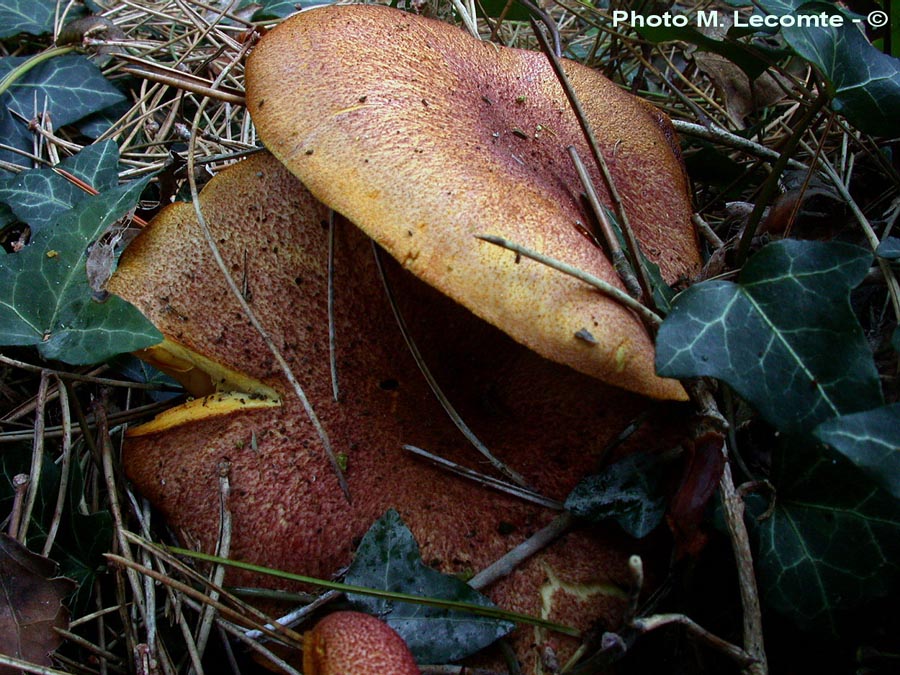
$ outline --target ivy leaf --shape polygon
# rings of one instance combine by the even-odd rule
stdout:
[[[146,183],[144,179],[88,198],[61,216],[55,226],[39,232],[22,252],[0,258],[0,345],[35,345],[45,358],[61,360],[71,364],[97,363],[120,353],[133,351],[159,342],[163,337],[137,309],[119,298],[111,296],[105,303],[94,302],[86,271],[87,249],[111,225],[135,205]]]
[[[871,134],[892,135],[896,132],[896,111],[900,106],[900,60],[883,53],[873,47],[855,25],[851,23],[838,27],[809,28],[787,27],[783,29],[784,38],[795,52],[820,69],[828,80],[833,96],[832,107],[861,130]]]
[[[263,21],[275,19],[282,19],[299,11],[301,7],[305,8],[325,4],[332,4],[327,0],[314,0],[311,2],[296,0],[243,0],[239,6],[240,10],[247,7],[259,7],[252,15],[252,21]]]
[[[390,510],[371,527],[363,539],[346,576],[347,583],[370,588],[415,594],[421,596],[466,602],[487,607],[495,607],[490,601],[458,578],[442,574],[425,565],[420,558],[418,545],[396,511]],[[403,637],[418,662],[429,663],[443,663],[455,661],[475,653],[511,631],[514,625],[509,622],[462,612],[348,593],[348,598],[368,612],[382,618]]]
[[[759,6],[768,13],[777,16],[817,15],[823,13],[843,16],[842,26],[786,26],[781,29],[784,40],[794,52],[817,67],[827,79],[829,91],[833,98],[832,107],[861,130],[868,133],[892,136],[896,130],[896,111],[900,105],[900,60],[883,53],[870,44],[857,25],[863,18],[831,2],[800,0],[758,0]]]
[[[841,610],[854,608],[874,597],[884,596],[893,590],[900,575],[900,511],[895,500],[877,487],[841,456],[802,447],[802,443],[794,439],[776,454],[771,478],[778,492],[772,514],[754,527],[758,542],[757,566],[763,598],[768,605],[791,618],[804,629],[840,635]],[[755,498],[749,503],[759,505],[759,500]]]
[[[16,36],[21,33],[27,33],[36,36],[51,32],[53,28],[58,4],[58,0],[0,0],[0,39]],[[68,14],[68,18],[75,18],[83,13],[82,9],[75,5]]]
[[[8,204],[19,220],[28,224],[34,233],[51,224],[60,215],[88,197],[87,193],[49,168],[26,170],[17,175],[0,181],[0,201]],[[110,140],[99,144],[85,147],[81,152],[60,162],[59,167],[66,170],[101,192],[117,185],[118,149],[114,141]]]
[[[900,238],[896,237],[887,237],[880,242],[875,252],[880,257],[889,260],[896,260],[900,259]]]
[[[0,96],[0,111],[9,110],[6,115],[0,115],[0,134],[6,144],[30,152],[30,134],[22,123],[9,113],[16,113],[28,121],[46,108],[56,128],[70,124],[125,99],[124,95],[108,82],[97,67],[83,56],[70,54],[52,58],[34,67],[13,83],[7,91]],[[24,62],[29,57],[8,57],[0,59],[0,79]]]
[[[890,405],[854,414],[842,416],[828,420],[819,425],[813,433],[817,438],[842,454],[896,498],[900,499],[900,402]]]
[[[27,128],[27,123],[16,119],[3,104],[3,97],[0,97],[0,135],[3,139],[2,144],[8,147],[0,148],[0,161],[6,162],[13,165],[20,165],[25,161],[22,153],[16,152],[11,148],[22,150],[27,152],[30,147],[32,139],[31,133]],[[4,169],[0,168],[0,176],[11,175]]]
[[[508,0],[484,0],[479,6],[486,16],[493,18],[497,18],[503,15],[506,21],[518,21],[527,22],[531,15],[529,11],[525,6],[518,2],[508,2]]]
[[[827,418],[877,407],[883,404],[878,374],[866,339],[849,303],[849,290],[860,282],[871,264],[872,254],[860,248],[843,243],[782,240],[764,247],[746,263],[736,283],[725,281],[703,281],[679,295],[658,334],[656,364],[659,375],[678,378],[709,376],[724,380],[759,411],[770,423],[786,433],[808,431]]]
[[[658,487],[661,476],[661,463],[659,458],[640,453],[630,455],[610,465],[601,473],[583,478],[566,498],[565,507],[576,516],[596,522],[612,518],[630,535],[636,538],[643,538],[656,528],[662,520],[665,512],[665,497],[659,493]]]

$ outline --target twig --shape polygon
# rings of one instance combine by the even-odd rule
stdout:
[[[573,516],[568,512],[563,512],[546,526],[511,550],[470,579],[468,583],[470,587],[480,590],[508,575],[525,560],[541,551],[569,530],[573,522]]]
[[[216,548],[216,555],[223,558],[229,557],[232,537],[232,519],[229,505],[230,489],[229,473],[230,469],[230,463],[224,460],[219,466],[219,481],[220,523],[218,540]],[[195,639],[198,653],[201,657],[204,653],[215,618],[215,609],[210,605],[206,605],[201,614],[202,618]],[[216,565],[212,572],[210,585],[214,587],[222,586],[226,571],[224,566]],[[213,600],[219,600],[219,595],[216,590],[210,590],[209,597]]]
[[[125,422],[158,412],[171,407],[171,402],[164,401],[145,405],[107,415],[108,420],[115,423]],[[34,433],[33,429],[28,431],[17,431],[0,433],[0,444],[17,442],[31,439]],[[45,427],[44,438],[60,438],[65,431],[62,426]],[[90,430],[93,426],[89,424],[84,429]]]
[[[31,517],[39,488],[43,462],[44,446],[45,407],[50,373],[44,370],[41,375],[37,398],[35,416],[31,463],[29,473],[30,479],[22,513],[18,535],[19,542],[25,545]]]
[[[686,121],[673,119],[672,123],[675,129],[679,133],[709,140],[743,151],[759,158],[773,161],[778,160],[782,153],[761,144],[737,135],[717,125],[706,126]],[[788,167],[807,170],[808,166],[794,159],[788,159]]]
[[[713,230],[710,226],[699,214],[696,213],[692,215],[692,221],[698,231],[713,247],[717,249],[724,246],[724,242]]]
[[[688,617],[682,614],[660,614],[637,619],[631,625],[641,633],[647,633],[670,624],[678,624],[686,628],[689,633],[695,638],[716,650],[728,656],[739,664],[744,669],[752,672],[758,664],[754,658],[749,653],[733,644],[724,640],[708,631]]]
[[[611,260],[619,278],[625,286],[631,296],[635,298],[640,298],[642,293],[639,283],[621,246],[603,207],[600,202],[592,181],[575,147],[570,145],[567,149],[586,194],[588,202],[597,220],[602,235],[610,253]]]
[[[7,534],[11,539],[18,539],[19,531],[22,525],[22,513],[23,507],[28,490],[30,478],[27,474],[15,474],[12,480],[12,485],[14,490],[13,503],[9,518]]]
[[[634,311],[653,335],[658,329],[663,320],[657,314],[618,288],[599,278],[563,262],[510,241],[502,237],[491,235],[476,235],[476,238],[501,247],[538,262],[587,283],[605,295]]]
[[[636,274],[646,303],[653,308],[653,292],[648,272],[640,262],[640,249],[614,180],[588,120],[577,96],[566,75],[561,63],[534,19],[530,19],[533,31],[558,80],[577,119],[595,162],[601,174],[613,205],[620,229],[627,245],[632,269]]]
[[[71,418],[67,392],[64,386],[58,386],[62,432],[62,445],[60,473],[60,483],[53,517],[42,552],[42,556],[49,557],[59,528],[66,502],[72,450],[72,439]]]
[[[279,626],[292,628],[305,619],[310,614],[327,604],[343,596],[343,592],[335,590],[329,590],[317,597],[316,599],[304,606],[296,609],[283,616],[278,618],[276,622]],[[264,634],[262,630],[252,629],[243,633],[248,639],[257,640],[264,638]],[[274,631],[277,628],[272,624],[266,624],[265,629]]]
[[[764,646],[761,611],[749,539],[744,518],[744,504],[733,483],[730,464],[726,460],[719,486],[722,499],[724,520],[728,531],[736,561],[743,612],[743,637],[744,649],[753,661],[745,666],[750,675],[765,675],[767,671],[767,659]]]
[[[189,585],[179,581],[167,575],[125,558],[108,552],[104,557],[111,563],[125,568],[137,574],[148,576],[156,581],[190,597],[205,605],[212,605],[221,615],[229,617],[239,625],[249,623],[249,619],[239,612],[220,602],[212,600],[209,596]],[[264,631],[272,638],[278,638],[278,634],[270,631]]]
[[[505,493],[526,501],[533,503],[555,510],[564,510],[564,505],[560,502],[547,498],[531,490],[505,482],[468,468],[412,445],[402,445],[403,449],[423,458],[457,475],[474,481],[482,485]]]
[[[278,672],[283,672],[289,675],[303,675],[276,654],[267,648],[255,639],[252,638],[239,627],[217,616],[217,624],[226,632],[240,641],[248,647],[259,654],[274,665],[278,670]],[[195,605],[194,601],[188,599],[187,602],[191,607]]]
[[[878,236],[868,219],[851,194],[845,183],[831,164],[824,158],[820,158],[819,164],[848,205],[861,228],[868,244],[873,251],[877,248],[880,243]],[[900,319],[900,284],[888,260],[876,256],[876,263],[884,276],[896,318]]]
[[[113,519],[114,535],[123,559],[133,563],[133,557],[124,535],[125,529],[116,480],[112,446],[105,409],[101,401],[94,401],[92,405],[97,423],[97,436],[100,447],[100,461],[108,495],[109,509]],[[127,569],[126,574],[137,606],[143,622],[147,622],[146,607],[143,601],[138,576],[133,570]]]
[[[146,64],[139,66],[127,66],[122,68],[123,72],[143,78],[153,82],[169,86],[223,102],[242,106],[246,104],[244,96],[233,91],[220,89],[209,85],[209,81],[155,64]]]
[[[0,652],[0,665],[6,666],[17,671],[22,671],[34,675],[71,675],[71,672],[59,670],[34,664],[24,660],[5,655]]]
[[[39,372],[47,371],[60,379],[77,381],[112,387],[121,387],[151,390],[160,390],[166,388],[160,385],[134,382],[97,377],[89,374],[83,374],[54,369],[50,369],[11,358],[0,354],[0,363],[32,372]],[[104,365],[97,368],[93,372],[102,372],[108,368]],[[3,421],[9,421],[8,417]]]
[[[334,272],[336,224],[335,213],[334,209],[329,209],[328,232],[327,273],[327,304],[328,326],[329,356],[333,398],[335,402],[339,402],[339,384],[337,368],[336,345],[335,304],[335,293]]]
[[[427,365],[410,333],[394,296],[393,291],[384,269],[377,244],[372,239],[372,249],[377,269],[396,322],[412,356],[430,389],[452,421],[467,440],[499,471],[520,486],[527,487],[526,482],[522,476],[493,455],[468,426],[443,392]]]
[[[192,588],[201,587],[217,593],[221,599],[217,604],[224,604],[223,600],[227,600],[235,613],[242,612],[241,616],[248,627],[261,629],[272,619],[255,607],[245,602],[222,587],[214,585],[208,578],[176,557],[174,551],[181,553],[181,549],[170,549],[153,543],[131,532],[124,532],[126,539],[154,556],[164,577],[173,578],[172,572],[165,569],[167,565],[193,583]],[[201,554],[194,551],[187,551],[184,555],[205,560],[217,565],[236,566],[233,561],[212,555]],[[285,627],[277,626],[275,632],[287,641],[300,641],[303,637]]]

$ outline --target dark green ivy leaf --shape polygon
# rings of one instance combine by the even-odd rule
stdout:
[[[52,223],[60,215],[88,197],[88,194],[49,168],[26,170],[19,174],[0,181],[0,202],[8,204],[19,220],[30,225],[34,234]],[[87,183],[99,192],[117,186],[118,149],[114,141],[109,140],[99,144],[85,147],[81,152],[60,162],[59,166]]]
[[[505,21],[519,21],[528,22],[530,15],[529,10],[522,4],[514,0],[510,4],[509,0],[483,0],[480,4],[480,8],[486,16],[493,18],[498,18],[503,15]]]
[[[0,0],[0,39],[16,36],[21,33],[27,33],[36,36],[51,32],[54,25],[54,21],[59,4],[58,0]],[[67,16],[71,19],[81,15],[83,11],[77,4],[70,7]]]
[[[783,29],[785,40],[801,56],[818,67],[828,79],[833,96],[832,107],[864,132],[891,136],[897,132],[896,110],[900,109],[900,60],[878,51],[867,40],[854,24],[837,27],[806,29],[788,27]]]
[[[892,136],[897,132],[896,112],[900,106],[900,60],[883,53],[870,44],[855,22],[863,19],[831,2],[800,0],[759,0],[759,5],[768,13],[778,16],[825,13],[842,16],[844,20],[842,26],[786,26],[781,29],[784,40],[794,52],[817,67],[827,79],[834,110],[842,114],[859,129],[868,133]]]
[[[841,456],[804,447],[800,441],[793,440],[776,453],[771,479],[777,490],[773,513],[754,526],[758,542],[757,565],[763,600],[772,608],[790,617],[803,629],[840,635],[841,611],[859,606],[871,598],[887,595],[896,587],[900,571],[900,511],[895,500],[875,485]]]
[[[900,238],[896,237],[887,237],[883,240],[882,240],[876,249],[876,255],[882,258],[890,260],[896,260],[900,259]]]
[[[0,138],[3,138],[2,144],[9,147],[0,148],[0,160],[17,166],[30,165],[30,161],[25,158],[20,152],[15,152],[13,148],[26,152],[30,152],[32,137],[26,122],[15,119],[12,114],[3,104],[4,97],[0,97]],[[0,166],[0,176],[10,175]]]
[[[759,411],[772,425],[785,432],[807,432],[827,418],[877,407],[883,404],[878,374],[866,339],[849,303],[849,290],[860,282],[871,264],[872,254],[860,248],[843,243],[783,240],[766,246],[746,263],[736,283],[725,281],[703,281],[679,295],[658,334],[656,364],[659,375],[678,378],[709,376],[724,380]]]
[[[869,133],[893,136],[896,131],[895,111],[900,103],[900,60],[883,53],[870,44],[860,29],[866,18],[854,13],[841,4],[825,0],[755,0],[754,4],[765,13],[776,17],[826,14],[843,16],[843,26],[798,25],[783,26],[780,30],[785,42],[792,51],[817,67],[824,74],[833,101],[832,108],[845,116],[857,127]],[[726,0],[728,4],[745,6],[750,4],[749,0]],[[771,32],[775,29],[768,28],[759,32]]]
[[[659,492],[658,487],[661,475],[661,463],[659,458],[640,453],[630,455],[608,467],[599,474],[589,476],[580,481],[566,499],[565,507],[575,515],[596,522],[612,518],[632,537],[641,538],[653,531],[662,520],[666,509],[666,500]]]
[[[900,402],[890,405],[850,415],[846,415],[828,420],[819,425],[813,433],[817,438],[845,456],[878,484],[900,500]]]
[[[0,96],[0,123],[0,138],[4,138],[4,143],[26,151],[31,151],[30,133],[25,124],[10,113],[17,113],[27,121],[45,110],[49,113],[55,128],[65,126],[123,100],[125,96],[108,82],[97,67],[83,56],[70,54],[56,57],[42,63],[27,72]],[[25,61],[27,57],[0,57],[0,78],[4,76]]]
[[[54,225],[38,233],[22,252],[0,258],[0,345],[35,345],[45,358],[61,360],[73,364],[97,363],[120,353],[133,351],[162,341],[162,336],[136,308],[113,295],[104,303],[93,300],[86,270],[88,247],[122,216],[134,207],[147,180],[130,183],[86,199],[60,217]]]
[[[418,544],[396,511],[390,510],[371,527],[363,539],[346,576],[346,582],[354,585],[494,607],[488,599],[457,578],[439,573],[424,564],[420,557]],[[455,661],[477,652],[509,632],[515,626],[509,622],[462,612],[348,593],[348,598],[367,612],[379,616],[403,637],[419,663],[445,663]]]
[[[258,7],[252,16],[252,21],[263,21],[275,19],[282,19],[299,11],[300,7],[307,8],[313,6],[332,3],[325,0],[314,0],[310,2],[307,0],[286,0],[243,0],[239,6],[241,9],[249,7]]]

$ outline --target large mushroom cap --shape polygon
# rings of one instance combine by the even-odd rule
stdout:
[[[413,273],[538,353],[605,381],[658,398],[686,398],[679,383],[655,376],[652,343],[641,324],[631,313],[579,282],[474,238],[479,234],[499,235],[562,260],[618,285],[616,275],[603,252],[580,232],[591,223],[579,197],[583,189],[565,148],[573,144],[587,161],[590,155],[583,134],[544,55],[480,42],[451,25],[383,7],[360,5],[322,8],[296,15],[265,35],[249,57],[246,70],[247,105],[264,143],[317,197],[359,226]],[[669,121],[652,106],[624,92],[597,73],[572,61],[564,66],[600,142],[645,254],[660,266],[667,281],[696,273],[699,263],[686,180]],[[584,328],[599,345],[575,337]],[[595,171],[594,182],[603,195],[603,183]]]
[[[220,392],[196,402],[193,415],[176,414],[130,432],[123,458],[127,475],[183,538],[213,552],[218,532],[220,467],[228,466],[233,535],[231,557],[326,579],[349,562],[356,543],[389,508],[395,508],[416,536],[425,562],[451,574],[478,572],[553,519],[551,511],[458,478],[415,459],[401,447],[408,442],[464,465],[485,470],[482,459],[462,438],[426,386],[397,329],[374,266],[371,245],[362,233],[345,222],[338,228],[335,250],[337,365],[343,392],[339,404],[331,399],[326,308],[327,212],[273,156],[261,154],[220,172],[201,193],[203,212],[223,257],[270,336],[304,386],[338,452],[344,454],[352,504],[347,503],[302,406],[225,283],[211,256],[190,203],[167,207],[126,250],[108,287],[138,306],[168,338],[155,358],[185,375],[193,365],[210,374],[209,385]],[[448,397],[493,452],[547,497],[561,500],[600,460],[605,447],[643,410],[662,406],[539,357],[393,264],[387,270],[413,337]],[[500,606],[587,629],[595,622],[614,627],[624,605],[622,589],[628,583],[627,558],[637,544],[613,530],[574,531],[488,589]],[[673,447],[672,427],[650,422],[627,440],[625,449]],[[515,635],[520,652],[534,654],[545,633],[524,628]],[[230,584],[278,583],[245,573],[229,573]],[[224,407],[218,399],[232,390],[241,390]]]

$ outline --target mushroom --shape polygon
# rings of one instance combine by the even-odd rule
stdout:
[[[331,6],[297,14],[266,34],[247,59],[246,82],[248,109],[264,143],[316,197],[360,227],[414,274],[541,355],[613,384],[656,398],[685,400],[686,394],[678,382],[655,375],[652,342],[638,319],[624,307],[560,273],[475,239],[476,234],[496,234],[567,263],[621,287],[605,253],[582,233],[592,220],[581,199],[582,186],[566,149],[573,145],[584,158],[590,154],[580,127],[546,58],[542,54],[478,41],[454,26],[379,5]],[[564,69],[590,121],[643,251],[669,282],[698,273],[700,261],[692,225],[688,186],[670,121],[652,106],[626,93],[592,69],[564,59]],[[596,170],[592,179],[607,204],[612,204]]]
[[[351,611],[340,611],[330,614],[317,623],[314,629],[304,635],[303,658],[303,671],[305,675],[419,675],[419,670],[411,653],[400,636],[384,622],[364,613]]]
[[[220,172],[200,193],[203,212],[224,259],[271,338],[301,380],[337,450],[345,454],[352,504],[346,501],[301,404],[226,285],[205,242],[191,204],[173,204],[163,210],[126,250],[108,288],[138,306],[167,337],[150,358],[188,381],[198,399],[130,432],[122,455],[126,474],[181,537],[207,551],[214,551],[220,519],[219,467],[228,465],[233,558],[311,576],[328,577],[350,562],[355,543],[388,508],[396,508],[420,544],[423,560],[446,573],[469,575],[487,566],[554,519],[553,511],[451,475],[411,456],[400,446],[414,443],[461,465],[481,467],[481,456],[467,446],[422,379],[391,316],[366,236],[344,220],[337,223],[335,258],[337,365],[343,386],[341,401],[333,402],[330,382],[326,306],[327,212],[276,159],[262,152]],[[606,459],[605,448],[640,413],[650,410],[650,418],[619,450],[673,447],[682,433],[678,410],[608,385],[538,356],[392,263],[386,271],[416,343],[448,397],[494,453],[549,499],[563,500],[580,478]],[[594,623],[613,628],[621,621],[629,579],[627,556],[645,550],[613,527],[572,531],[487,589],[498,605],[588,630]],[[544,629],[523,627],[512,638],[529,671],[539,660],[536,647],[550,637]],[[273,579],[231,570],[227,583],[278,586]],[[560,642],[563,653],[576,645]]]

